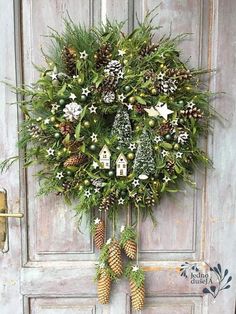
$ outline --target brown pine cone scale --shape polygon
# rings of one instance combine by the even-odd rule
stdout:
[[[111,269],[118,277],[122,275],[123,271],[122,261],[121,256],[121,250],[119,242],[117,240],[113,240],[110,245],[109,248],[109,252],[108,263]]]
[[[127,240],[124,245],[124,249],[125,253],[130,259],[134,260],[136,256],[137,248],[136,242],[132,240]]]
[[[85,163],[87,160],[87,156],[82,153],[77,154],[79,155],[73,155],[68,158],[64,163],[64,167],[75,166],[81,165]]]
[[[95,244],[98,249],[101,249],[102,245],[103,246],[105,238],[105,222],[101,220],[100,221],[96,226],[95,235],[94,233],[94,238]]]

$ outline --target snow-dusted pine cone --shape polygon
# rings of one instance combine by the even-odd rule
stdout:
[[[101,211],[103,210],[108,211],[112,205],[113,205],[115,201],[115,197],[114,194],[111,193],[110,195],[103,198],[100,204],[99,209]]]
[[[39,126],[33,124],[30,126],[28,126],[28,130],[30,135],[33,137],[31,138],[38,138],[40,136],[41,132],[40,128],[39,127]]]
[[[98,279],[97,285],[98,299],[100,304],[108,304],[110,299],[111,282],[111,278],[109,274],[106,270],[107,269],[101,269],[100,272]]]
[[[140,286],[138,287],[136,283],[134,281],[130,280],[131,299],[132,303],[132,308],[135,310],[140,310],[143,308],[144,304],[145,294],[144,283]]]
[[[96,225],[95,233],[94,234],[94,238],[95,244],[98,249],[101,249],[102,245],[103,247],[105,236],[105,222],[102,220],[100,220]]]
[[[185,109],[186,110],[181,110],[181,112],[184,116],[188,118],[201,119],[203,116],[203,114],[201,110],[195,106],[190,106]]]
[[[80,154],[70,156],[64,163],[64,167],[75,166],[77,166],[83,164],[87,161],[87,156],[82,153],[78,153]]]
[[[109,103],[110,103],[114,102],[115,98],[115,93],[112,91],[106,91],[108,92],[104,92],[102,95],[102,98],[104,102],[108,104]]]
[[[135,241],[133,240],[127,240],[124,245],[123,247],[126,255],[131,259],[134,260],[136,256],[137,249],[137,245]]]
[[[107,65],[104,70],[105,73],[109,75],[117,75],[121,70],[122,72],[122,67],[121,63],[117,60],[114,60],[110,61]]]
[[[108,263],[111,269],[117,276],[121,276],[123,272],[122,262],[121,255],[121,250],[119,242],[115,239],[111,242],[111,243],[109,247],[109,252]]]

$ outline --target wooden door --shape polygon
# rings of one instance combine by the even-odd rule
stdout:
[[[141,224],[140,258],[146,272],[146,305],[142,313],[151,314],[187,314],[194,313],[235,314],[235,292],[233,288],[221,292],[214,302],[210,295],[202,292],[204,285],[195,285],[181,276],[179,270],[181,264],[187,261],[197,263],[203,267],[219,263],[235,275],[236,242],[235,238],[236,230],[235,197],[236,197],[235,158],[236,149],[234,143],[236,128],[235,106],[236,98],[235,58],[236,26],[236,2],[232,0],[184,0],[180,1],[163,0],[158,15],[153,22],[164,26],[160,33],[169,32],[171,26],[172,33],[187,32],[194,34],[182,44],[185,50],[185,57],[192,56],[190,63],[196,66],[218,69],[208,82],[212,91],[223,91],[227,94],[215,98],[212,104],[224,119],[214,121],[213,130],[202,144],[214,161],[214,168],[196,175],[198,189],[194,191],[187,188],[177,195],[164,199],[155,211],[158,222],[158,227],[154,230],[149,219]],[[1,176],[0,183],[8,192],[8,206],[10,212],[24,212],[24,219],[9,218],[8,235],[4,250],[0,257],[0,314],[72,314],[105,313],[116,314],[131,313],[128,284],[125,280],[118,281],[114,286],[110,305],[98,306],[95,286],[93,280],[95,264],[97,256],[88,228],[85,223],[82,227],[82,233],[78,232],[76,219],[72,210],[64,205],[58,196],[36,197],[38,186],[33,176],[34,168],[24,172],[21,162],[15,164],[6,174]],[[135,15],[142,19],[146,11],[157,5],[159,1],[149,0],[21,0],[0,0],[0,23],[1,27],[0,56],[0,78],[13,84],[33,82],[38,76],[31,63],[39,64],[43,61],[40,50],[42,44],[48,42],[47,38],[40,36],[48,33],[47,25],[60,31],[63,26],[62,17],[66,16],[68,12],[73,20],[91,26],[106,18],[128,21],[124,30],[129,31],[137,24]],[[7,86],[0,85],[0,120],[1,126],[0,159],[19,154],[16,147],[18,122],[22,118],[16,106],[7,105],[17,99]]]

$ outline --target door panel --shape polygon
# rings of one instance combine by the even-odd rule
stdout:
[[[191,54],[190,65],[208,68],[220,68],[220,73],[213,76],[209,82],[213,91],[227,91],[227,95],[220,99],[214,100],[213,104],[228,121],[225,130],[217,120],[214,124],[214,130],[202,144],[203,149],[207,149],[214,160],[215,169],[200,172],[195,178],[197,185],[195,191],[184,186],[181,193],[164,197],[155,211],[158,226],[154,229],[150,219],[140,224],[140,259],[146,273],[146,305],[142,313],[175,314],[234,314],[234,297],[233,289],[222,293],[215,304],[202,293],[203,285],[194,285],[179,275],[180,264],[186,260],[214,264],[219,262],[233,273],[234,267],[236,240],[231,240],[236,231],[236,223],[234,207],[235,192],[234,165],[235,148],[232,144],[235,136],[235,104],[236,96],[234,90],[235,57],[232,51],[236,27],[231,12],[236,12],[236,3],[232,0],[226,0],[223,5],[216,0],[192,0],[176,1],[166,0],[161,3],[158,15],[153,22],[163,26],[155,36],[172,31],[173,35],[183,32],[194,33],[180,45],[185,49],[183,58],[188,58]],[[133,313],[130,307],[129,287],[125,279],[113,284],[111,304],[106,306],[98,306],[94,277],[95,262],[98,256],[91,238],[87,222],[83,221],[80,233],[73,206],[66,206],[59,196],[37,197],[38,185],[34,175],[36,168],[31,168],[25,173],[19,163],[14,165],[6,176],[2,176],[0,183],[8,192],[8,200],[10,211],[23,211],[25,215],[23,221],[9,220],[9,251],[0,257],[0,277],[1,309],[4,314],[10,314],[17,308],[19,314],[52,314],[97,313],[122,314]],[[28,84],[37,79],[37,73],[32,64],[40,64],[44,61],[40,49],[49,43],[49,38],[41,36],[49,33],[48,25],[60,32],[63,28],[62,17],[67,17],[67,12],[74,21],[90,26],[96,25],[100,21],[105,21],[106,17],[120,21],[127,20],[124,30],[132,30],[137,23],[135,13],[141,20],[147,11],[152,9],[159,3],[154,0],[88,0],[31,0],[13,1],[0,0],[0,8],[4,6],[5,15],[0,9],[0,21],[5,27],[0,45],[4,58],[0,58],[0,70],[1,78],[8,78],[13,85],[19,80]],[[17,140],[17,121],[21,119],[16,107],[1,106],[0,123],[4,126],[0,140],[0,154],[1,159],[18,154],[15,144]],[[1,103],[15,101],[15,97],[8,88],[1,85]],[[122,218],[124,223],[127,217]]]

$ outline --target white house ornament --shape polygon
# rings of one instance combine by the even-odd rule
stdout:
[[[127,176],[127,168],[128,162],[124,154],[122,153],[121,152],[116,161],[116,176],[119,177],[123,176]]]
[[[100,168],[103,169],[110,169],[110,160],[111,154],[109,149],[107,145],[104,145],[102,149],[99,154],[99,160],[101,165]]]

